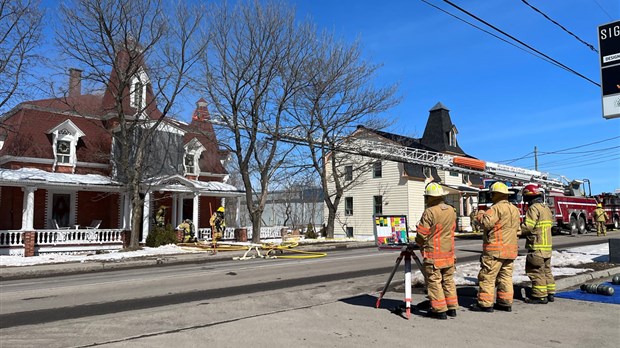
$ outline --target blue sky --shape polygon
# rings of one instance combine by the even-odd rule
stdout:
[[[537,146],[539,152],[550,152],[614,138],[603,142],[570,150],[566,155],[550,154],[539,157],[539,170],[563,175],[571,179],[590,178],[593,193],[608,192],[620,187],[620,119],[605,120],[602,116],[601,88],[590,82],[518,49],[439,11],[419,0],[399,1],[341,0],[290,0],[300,17],[310,15],[319,27],[333,31],[347,40],[359,39],[368,60],[384,65],[378,74],[378,84],[399,83],[402,103],[384,116],[396,119],[390,131],[419,138],[423,133],[429,110],[440,100],[450,111],[451,117],[459,132],[458,140],[462,148],[469,154],[485,160],[496,162],[518,158],[530,153]],[[456,4],[600,84],[599,55],[519,0],[473,1],[469,0],[452,0]],[[582,39],[598,49],[597,26],[620,19],[620,0],[568,0],[556,1],[528,0],[532,4]],[[426,0],[480,26],[476,21],[440,0]],[[533,168],[535,160],[531,156],[510,164]]]
[[[539,170],[565,176],[571,179],[591,179],[593,193],[610,192],[620,188],[620,119],[605,120],[602,116],[601,88],[588,81],[546,62],[466,24],[418,0],[385,1],[357,0],[287,0],[296,8],[299,18],[310,16],[320,29],[327,29],[348,41],[359,40],[367,60],[384,66],[377,73],[377,84],[382,85],[398,83],[402,103],[382,116],[393,119],[395,124],[387,131],[421,138],[430,109],[439,101],[449,108],[453,123],[457,126],[459,143],[468,154],[489,161],[498,162],[525,157],[509,164],[529,168],[534,168],[533,150],[536,145],[540,153]],[[599,57],[596,53],[519,0],[499,0],[487,1],[453,0],[453,2],[598,83],[600,79]],[[559,1],[527,0],[533,5],[593,46],[598,48],[597,27],[602,24],[620,20],[620,0],[563,0]],[[180,99],[180,118],[188,120],[194,108],[196,96],[188,95]],[[440,0],[425,0],[480,26],[484,26]],[[44,0],[43,4],[53,13],[58,3]],[[564,154],[542,154],[575,147]],[[50,52],[54,51],[53,42],[47,42]]]

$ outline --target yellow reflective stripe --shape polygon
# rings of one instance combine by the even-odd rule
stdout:
[[[556,289],[556,285],[554,284],[547,284],[547,289],[550,290],[554,290]]]
[[[536,222],[537,221],[533,220],[526,218],[525,223],[527,226],[531,226],[532,227],[536,226]]]
[[[537,285],[532,287],[535,289],[542,290],[547,290],[547,286],[545,285],[540,286]]]

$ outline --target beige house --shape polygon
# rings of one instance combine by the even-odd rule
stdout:
[[[471,231],[469,215],[476,205],[479,188],[482,183],[480,177],[408,163],[402,163],[389,160],[373,159],[351,154],[344,162],[342,171],[346,180],[353,180],[357,182],[347,189],[338,208],[334,233],[336,237],[352,237],[361,238],[373,236],[373,214],[400,215],[407,215],[409,230],[414,231],[424,209],[424,188],[431,181],[441,183],[449,193],[446,198],[446,202],[455,208],[459,217],[457,231]],[[437,103],[430,111],[423,137],[418,139],[367,128],[360,126],[351,136],[352,141],[368,139],[407,148],[416,149],[469,157],[459,146],[456,138],[458,129],[452,124],[448,109],[441,103]],[[361,163],[370,163],[362,169]]]

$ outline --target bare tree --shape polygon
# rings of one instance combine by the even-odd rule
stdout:
[[[30,67],[36,62],[40,60],[40,56],[35,52],[41,41],[41,28],[43,13],[39,8],[40,1],[36,0],[0,0],[0,113],[5,106],[10,107],[14,104],[13,99],[23,91],[24,81]]]
[[[204,10],[200,8],[189,8],[182,3],[173,4],[159,0],[76,0],[61,6],[60,16],[62,25],[57,36],[58,47],[71,62],[84,69],[84,81],[92,86],[106,86],[103,102],[105,125],[113,139],[112,160],[116,177],[126,184],[133,210],[130,248],[138,248],[144,202],[144,179],[149,175],[174,173],[177,169],[174,164],[182,160],[182,154],[173,148],[179,140],[161,130],[160,123],[170,115],[178,95],[185,90],[200,53],[204,48],[203,35],[197,35],[203,19]],[[166,149],[172,147],[171,153],[165,153]],[[163,163],[169,164],[164,169]]]
[[[238,3],[234,8],[226,3],[213,6],[208,12],[209,18],[210,46],[204,57],[204,88],[223,125],[221,143],[228,148],[235,157],[246,192],[246,202],[254,232],[252,238],[253,242],[258,242],[260,237],[261,218],[267,199],[270,181],[279,171],[292,147],[277,140],[287,124],[287,110],[291,105],[291,99],[303,86],[301,67],[309,52],[306,44],[311,36],[309,27],[296,24],[294,11],[283,4],[270,2],[264,3],[256,0],[248,3]],[[229,139],[224,138],[224,133],[231,134]]]
[[[298,134],[306,139],[312,164],[321,177],[321,185],[324,191],[324,199],[328,212],[326,229],[328,238],[333,238],[335,222],[339,206],[344,192],[359,183],[359,178],[370,169],[375,160],[369,160],[362,157],[351,158],[351,154],[340,152],[341,145],[360,123],[376,128],[385,127],[387,121],[377,118],[379,114],[387,110],[399,102],[395,95],[397,89],[395,85],[382,88],[374,86],[374,78],[379,67],[362,60],[359,44],[349,45],[335,40],[333,36],[324,32],[313,49],[313,57],[305,61],[305,77],[308,81],[306,88],[295,96],[294,116],[299,127]]]

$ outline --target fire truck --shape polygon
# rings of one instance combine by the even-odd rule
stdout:
[[[620,229],[620,191],[615,193],[602,193],[595,196],[598,202],[602,204],[604,210],[606,211],[609,218],[606,222],[608,226],[614,229]]]

